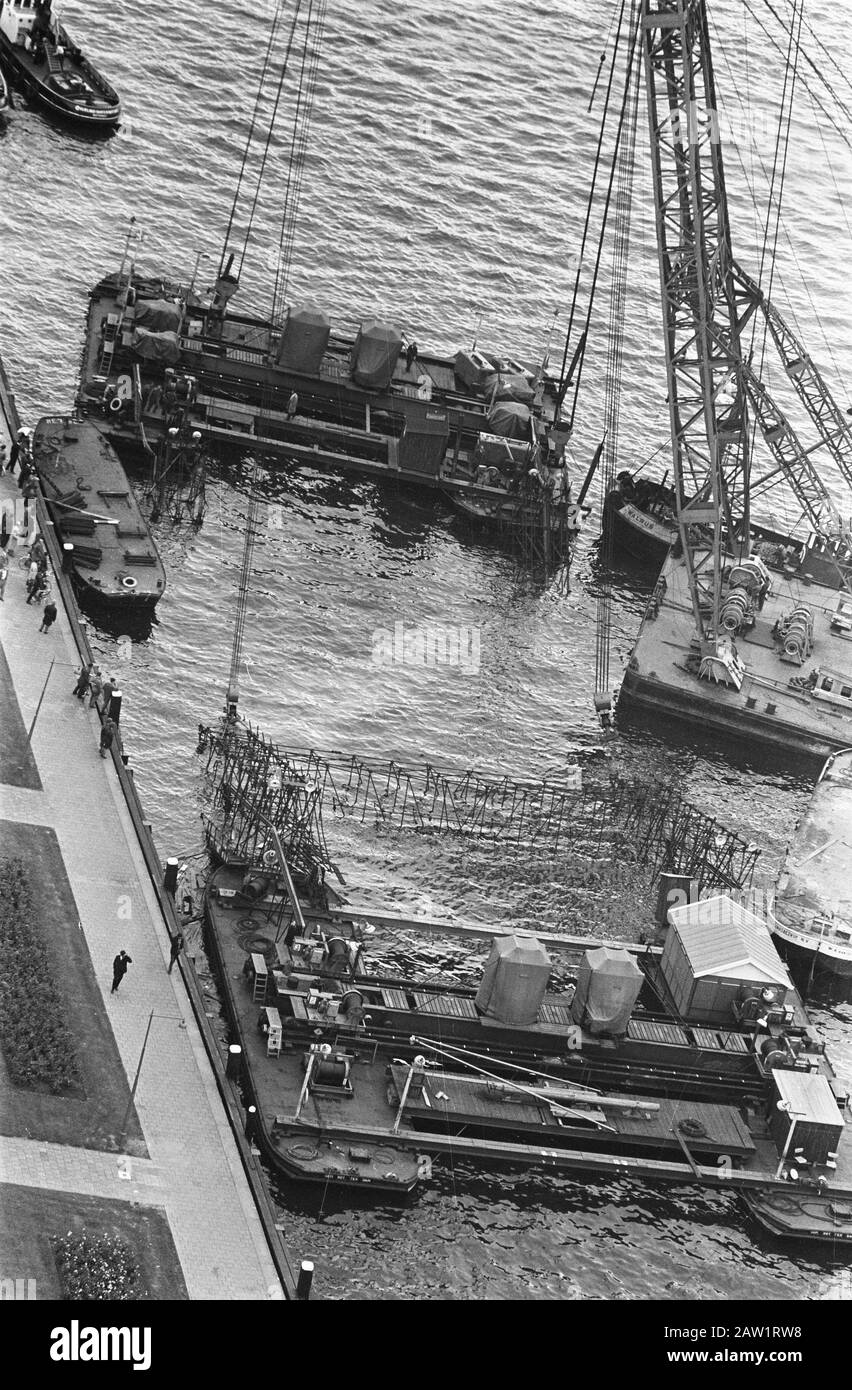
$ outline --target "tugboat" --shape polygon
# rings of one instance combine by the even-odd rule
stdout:
[[[121,109],[118,94],[87,59],[52,12],[51,0],[0,0],[0,57],[17,85],[29,96],[56,116],[93,129],[114,127],[120,119]]]
[[[794,967],[803,967],[811,978],[816,974],[848,982],[852,981],[852,887],[849,880],[850,846],[845,837],[852,818],[852,749],[843,749],[829,758],[822,770],[810,804],[799,825],[788,852],[776,892],[772,933],[784,958]]]
[[[119,461],[110,444],[92,423],[63,416],[41,418],[34,431],[32,449],[33,461],[58,538],[65,545],[71,545],[71,572],[77,592],[96,606],[141,615],[151,612],[166,588],[165,568]]]
[[[610,528],[614,550],[624,550],[636,559],[660,569],[670,547],[677,540],[676,503],[674,489],[662,482],[636,477],[628,471],[623,471],[617,475],[617,486],[607,492],[604,503],[603,522],[605,530]]]

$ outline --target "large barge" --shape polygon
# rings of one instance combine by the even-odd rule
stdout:
[[[567,430],[558,420],[558,382],[542,368],[534,369],[507,356],[473,349],[447,357],[415,350],[392,325],[368,319],[352,331],[334,331],[326,315],[312,306],[290,308],[281,324],[233,312],[229,302],[237,285],[224,273],[206,304],[194,290],[167,280],[142,277],[131,270],[105,278],[91,293],[78,403],[81,409],[103,417],[111,439],[120,447],[151,452],[173,432],[214,445],[236,446],[320,468],[353,470],[401,484],[438,489],[468,519],[513,530],[541,525],[550,542],[555,532],[567,547],[579,527],[581,512],[572,499]]]
[[[204,906],[211,945],[221,967],[227,1008],[242,1050],[243,1077],[256,1108],[255,1139],[273,1163],[290,1178],[406,1192],[429,1175],[431,1158],[445,1155],[561,1171],[586,1171],[738,1190],[759,1220],[788,1236],[852,1240],[852,1153],[846,1137],[846,1097],[761,920],[723,896],[670,910],[665,946],[588,950],[578,964],[574,990],[555,994],[550,989],[551,961],[541,941],[526,933],[497,937],[477,988],[449,987],[374,973],[362,915],[348,919],[345,907],[302,909],[279,874],[223,864],[209,880]]]
[[[732,555],[727,562],[728,596],[736,599],[740,590],[749,606],[745,616],[731,607],[731,637],[710,655],[696,632],[687,563],[676,547],[668,555],[644,616],[624,674],[620,702],[694,723],[728,736],[825,759],[829,754],[852,744],[852,601],[836,554],[827,543],[814,536],[808,542],[761,541],[754,547],[753,558],[739,565]],[[745,578],[741,586],[736,583],[738,571]]]

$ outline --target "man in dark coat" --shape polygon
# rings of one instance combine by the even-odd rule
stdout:
[[[116,992],[127,971],[128,965],[133,961],[123,949],[115,958],[113,964],[113,980],[111,992]]]
[[[49,601],[44,605],[42,623],[39,632],[48,632],[53,624],[56,620],[58,615],[57,607],[53,601]]]

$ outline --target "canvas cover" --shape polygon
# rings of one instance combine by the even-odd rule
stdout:
[[[494,373],[483,380],[482,389],[486,396],[494,395],[495,401],[512,401],[527,405],[532,404],[535,398],[535,392],[525,377],[513,374]]]
[[[285,323],[278,348],[277,363],[280,368],[314,376],[319,375],[322,362],[329,340],[331,328],[329,318],[317,308],[308,306],[291,310]]]
[[[176,364],[180,359],[180,350],[176,332],[156,332],[137,327],[133,333],[132,346],[135,353],[141,358],[163,364]]]
[[[358,385],[371,389],[384,389],[390,384],[402,349],[403,341],[398,331],[394,328],[377,320],[366,320],[361,326],[352,352],[352,378]]]
[[[476,997],[477,1008],[488,1017],[510,1026],[527,1026],[536,1022],[550,977],[550,961],[544,946],[533,936],[509,934],[494,940]]]
[[[624,1034],[643,983],[643,975],[633,955],[626,950],[606,947],[585,951],[578,971],[574,998],[572,1002],[572,1018],[591,1033]]]
[[[513,402],[496,402],[488,412],[489,431],[494,435],[512,439],[530,440],[530,411],[525,405]]]
[[[182,318],[181,311],[177,305],[172,302],[164,300],[137,300],[134,322],[137,327],[143,327],[151,332],[178,331]]]

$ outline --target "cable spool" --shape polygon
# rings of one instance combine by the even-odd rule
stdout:
[[[741,586],[731,590],[728,594],[721,609],[720,618],[721,625],[730,635],[735,635],[745,623],[750,613],[751,607],[751,594]]]
[[[785,1064],[787,1060],[787,1052],[774,1038],[766,1038],[760,1046],[761,1057],[766,1068],[772,1070]]]

